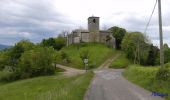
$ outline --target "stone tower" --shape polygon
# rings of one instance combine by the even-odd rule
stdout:
[[[97,17],[91,16],[93,17],[89,17],[88,20],[88,29],[90,33],[90,41],[93,42],[99,42],[99,17]]]

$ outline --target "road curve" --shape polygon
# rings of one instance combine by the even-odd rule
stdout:
[[[95,72],[95,76],[94,79],[91,84],[84,98],[84,100],[164,100],[163,98],[159,97],[157,97],[151,96],[152,93],[138,86],[133,84],[127,80],[122,76],[122,71],[124,70],[116,69],[102,69],[94,71]]]

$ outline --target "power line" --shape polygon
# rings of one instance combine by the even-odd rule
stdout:
[[[151,14],[148,22],[144,31],[144,35],[145,34],[148,28],[150,23],[155,10],[158,0],[156,0],[154,7]]]
[[[150,23],[155,10],[158,0],[156,0],[156,1],[151,14],[148,22],[144,31],[144,35],[146,36],[146,32],[148,28]],[[137,46],[137,51],[136,49],[137,53],[136,51],[137,54],[135,56],[135,60],[136,58],[139,62],[140,65],[140,50],[139,52],[140,48],[139,50],[140,44],[139,40],[138,38],[138,43],[136,44]]]

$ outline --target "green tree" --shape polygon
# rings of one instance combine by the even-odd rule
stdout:
[[[66,41],[65,38],[61,37],[57,37],[59,38],[55,38],[55,41],[56,43],[54,48],[58,50],[59,50],[65,46],[66,45]]]
[[[125,37],[126,31],[126,30],[122,28],[115,26],[113,28],[112,26],[109,30],[113,33],[111,34],[115,37],[116,43],[116,49],[121,49],[121,43],[123,39],[124,35]]]
[[[55,62],[54,53],[55,52],[53,48],[43,47],[45,48],[41,47],[38,47],[34,49],[29,51],[24,52],[20,59],[20,61],[17,65],[17,69],[16,72],[20,74],[20,78],[26,78],[38,76],[43,75],[50,75],[55,73],[55,66],[51,65]]]
[[[19,41],[17,44],[16,42],[16,46],[20,46],[25,50],[23,51],[27,51],[33,49],[35,46],[33,43],[28,40],[23,40]]]
[[[8,53],[9,52],[8,54],[9,58],[9,66],[13,67],[17,64],[19,59],[24,52],[27,51],[28,51],[34,48],[35,45],[29,41],[27,40],[21,40],[20,42],[16,43],[14,47],[10,49],[9,49]]]
[[[159,56],[159,48],[155,46],[153,46],[153,43],[150,47],[150,48],[147,60],[147,65],[151,65],[153,66],[158,62],[156,62]]]
[[[148,56],[149,46],[146,42],[146,40],[143,34],[139,32],[130,32],[132,33],[127,33],[124,38],[122,42],[122,50],[124,50],[128,58],[133,60],[135,64],[146,64],[146,61]]]
[[[0,53],[0,70],[3,70],[4,69],[7,64],[8,66],[9,55],[8,57],[8,52],[7,51],[3,51],[1,52]]]
[[[170,62],[170,49],[167,44],[164,44],[164,62],[166,63]]]
[[[66,44],[65,38],[61,37],[57,37],[59,38],[54,38],[44,39],[42,40],[41,45],[45,46],[46,47],[52,47],[57,50],[59,50],[65,46]]]

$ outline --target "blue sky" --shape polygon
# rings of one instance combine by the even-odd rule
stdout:
[[[41,41],[43,38],[56,37],[60,33],[65,30],[66,31],[70,31],[77,28],[81,27],[87,29],[87,18],[92,15],[100,17],[100,29],[108,28],[114,26],[124,27],[128,31],[139,31],[143,32],[152,11],[155,1],[156,0],[1,0],[0,3],[0,44],[13,45],[17,42],[23,39],[28,39],[31,41],[36,43]],[[163,29],[164,35],[164,43],[168,43],[170,45],[170,10],[169,4],[170,6],[170,0],[162,0]],[[158,17],[157,7],[154,14],[147,32],[149,38],[155,45],[159,45]]]

